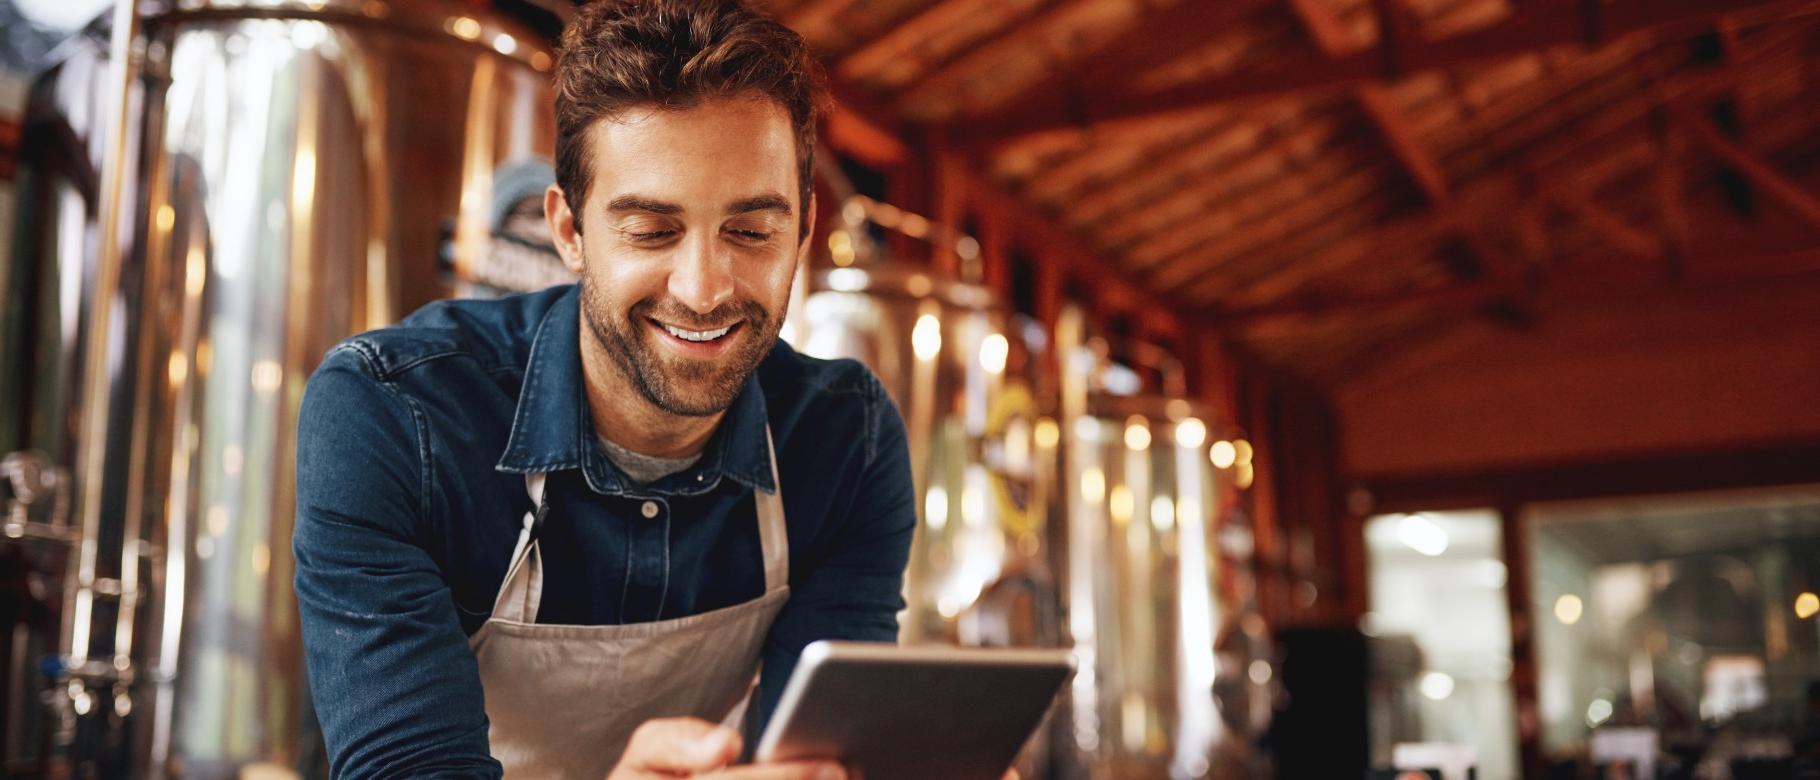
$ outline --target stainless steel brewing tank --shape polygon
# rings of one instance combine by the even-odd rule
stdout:
[[[877,372],[905,419],[916,486],[919,524],[906,577],[906,612],[901,620],[903,641],[981,644],[1053,645],[1060,642],[1059,605],[1052,578],[1048,517],[1057,443],[1055,421],[1045,416],[1054,383],[1041,375],[1047,337],[1035,322],[1000,305],[985,288],[940,279],[926,272],[885,264],[830,268],[813,274],[801,312],[801,350],[816,357],[852,357]]]
[[[106,771],[123,751],[133,773],[227,776],[254,764],[296,766],[309,727],[290,573],[295,415],[306,379],[326,349],[346,335],[385,324],[448,291],[443,268],[473,263],[487,241],[491,176],[501,166],[550,156],[554,137],[548,47],[538,33],[478,6],[417,0],[186,2],[148,9],[134,158],[119,285],[98,290],[94,173],[104,161],[84,153],[51,170],[28,148],[26,176],[42,182],[5,283],[7,302],[31,301],[22,334],[7,339],[0,368],[33,381],[5,385],[0,414],[13,415],[11,448],[48,451],[73,480],[72,575],[61,612],[64,673],[52,698],[53,748],[77,766]],[[66,97],[58,131],[82,141],[103,129],[90,107],[103,79],[40,85],[53,100]],[[106,350],[106,376],[82,375],[84,343]],[[103,437],[76,441],[74,420],[104,414]],[[83,450],[100,447],[110,453],[102,473],[82,472]],[[106,385],[103,409],[75,405],[92,382]],[[112,306],[107,334],[89,334],[98,306]],[[77,734],[103,734],[90,745]]]
[[[1085,412],[1063,421],[1066,465],[1069,629],[1080,663],[1072,692],[1075,743],[1091,777],[1132,778],[1231,777],[1233,766],[1217,772],[1226,730],[1214,693],[1222,671],[1215,644],[1229,611],[1222,598],[1216,519],[1220,485],[1209,457],[1211,413],[1182,399],[1095,394],[1087,399]]]

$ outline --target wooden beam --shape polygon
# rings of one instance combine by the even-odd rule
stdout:
[[[1166,166],[1177,174],[1151,183],[1142,194],[1094,219],[1097,234],[1107,243],[1135,247],[1167,233],[1180,233],[1183,218],[1229,213],[1234,219],[1266,206],[1258,200],[1306,195],[1307,178],[1345,173],[1355,168],[1350,161],[1321,156],[1298,171],[1301,178],[1281,175],[1283,158],[1296,149],[1341,136],[1337,124],[1322,124],[1317,127],[1302,127],[1293,133],[1250,133],[1250,140],[1221,140]],[[1137,253],[1126,258],[1139,265],[1156,258]]]
[[[908,18],[894,24],[890,31],[866,43],[856,50],[837,57],[828,70],[846,82],[861,79],[866,75],[895,65],[901,60],[918,56],[918,51],[927,39],[980,12],[972,0],[938,0],[915,12]]]
[[[887,169],[904,163],[910,158],[910,151],[897,136],[867,120],[863,115],[839,103],[827,115],[823,130],[828,146],[875,169]]]
[[[1221,263],[1268,246],[1282,254],[1282,242],[1293,241],[1300,243],[1313,237],[1311,232],[1331,229],[1335,217],[1345,218],[1345,208],[1375,200],[1382,192],[1384,177],[1379,166],[1350,167],[1351,161],[1322,159],[1306,172],[1312,180],[1304,181],[1279,176],[1276,183],[1240,194],[1233,225],[1242,225],[1244,230],[1202,230],[1164,231],[1132,250],[1132,260],[1150,271],[1150,282],[1164,288],[1174,288],[1200,275],[1197,269],[1218,268]]]
[[[1199,48],[1220,31],[1227,30],[1246,15],[1270,6],[1276,0],[1176,0],[1172,6],[1152,2],[1123,32],[1089,49],[1073,52],[1071,60],[1057,64],[1075,71],[1070,84],[1057,79],[1036,80],[1002,99],[994,111],[999,116],[1019,116],[1025,107],[1067,110],[1069,106],[1096,94],[1128,92],[1135,78]],[[899,103],[906,109],[952,96],[981,70],[995,66],[1003,52],[982,48],[976,54],[942,69],[922,81]],[[1032,46],[1050,19],[1044,17],[1022,25],[1017,37],[1005,36],[1004,50]],[[971,123],[961,123],[956,138],[972,143]],[[1073,123],[1064,121],[1054,129],[1066,128]]]
[[[1235,297],[1243,304],[1258,305],[1290,295],[1293,291],[1318,278],[1337,273],[1373,257],[1405,255],[1419,251],[1430,251],[1432,245],[1464,222],[1507,213],[1522,207],[1527,190],[1510,175],[1494,173],[1484,176],[1460,192],[1449,207],[1402,218],[1384,225],[1371,233],[1322,253],[1308,255],[1251,284]],[[1641,163],[1635,153],[1610,156],[1594,165],[1575,170],[1569,181],[1603,181],[1611,172]],[[1607,133],[1594,133],[1594,137],[1605,137]]]
[[[1444,474],[1396,474],[1358,475],[1355,482],[1371,496],[1373,512],[1412,512],[1529,502],[1672,493],[1811,483],[1820,477],[1820,441],[1771,442],[1716,451],[1710,448],[1615,460],[1585,461]]]
[[[1365,82],[1355,88],[1353,98],[1406,176],[1416,185],[1431,209],[1444,210],[1452,206],[1453,194],[1445,173],[1417,136],[1386,86],[1378,82]],[[1291,0],[1291,10],[1325,55],[1335,59],[1350,54],[1347,39],[1330,9],[1314,0]],[[1379,49],[1385,61],[1385,73],[1399,73],[1402,68],[1402,48],[1415,37],[1408,24],[1407,15],[1396,0],[1372,0],[1379,27]],[[1476,229],[1469,226],[1457,229],[1456,236],[1468,249],[1473,264],[1482,275],[1505,272],[1498,254]]]
[[[842,149],[863,157],[869,164],[882,168],[909,162],[912,153],[905,139],[913,133],[912,128],[895,120],[894,116],[868,97],[856,91],[840,79],[830,79],[829,90],[833,105],[828,121],[829,142],[853,141],[855,147]]]
[[[1453,221],[1479,215],[1500,213],[1520,206],[1522,188],[1514,186],[1508,173],[1494,172],[1480,179],[1457,198],[1454,207],[1443,212],[1406,219],[1380,229],[1378,234],[1322,254],[1299,259],[1243,291],[1238,299],[1258,304],[1279,298],[1315,278],[1336,273],[1373,254],[1373,248],[1434,235],[1447,229]],[[1800,36],[1788,36],[1762,45],[1725,67],[1691,70],[1657,84],[1647,99],[1624,103],[1594,116],[1574,135],[1530,153],[1524,164],[1539,170],[1554,166],[1588,149],[1636,131],[1658,116],[1664,104],[1688,101],[1723,90],[1730,77],[1747,74],[1754,68],[1778,62],[1779,55],[1800,44]],[[1570,172],[1575,181],[1597,180],[1588,174],[1602,168],[1615,168],[1623,156],[1609,156]]]
[[[958,137],[982,145],[1029,133],[1135,119],[1225,102],[1352,86],[1387,75],[1380,52],[1360,51],[1341,58],[1312,57],[1260,72],[1228,74],[1147,93],[1113,92],[1077,95],[1075,101],[1020,102],[982,116],[959,117],[950,121]],[[1404,73],[1412,74],[1496,60],[1555,47],[1584,43],[1581,10],[1565,4],[1541,3],[1495,27],[1424,42],[1411,42],[1399,49]],[[1713,20],[1726,15],[1752,13],[1771,18],[1820,13],[1820,4],[1810,0],[1624,0],[1601,7],[1601,27],[1607,39],[1648,31],[1668,39],[1708,31]]]
[[[1328,117],[1315,117],[1299,123],[1289,120],[1262,126],[1251,124],[1233,126],[1198,143],[1181,148],[1173,155],[1152,157],[1153,163],[1148,170],[1138,172],[1089,192],[1084,192],[1069,202],[1069,219],[1078,223],[1112,224],[1197,188],[1198,184],[1222,181],[1225,174],[1247,159],[1284,153],[1290,149],[1324,146],[1340,136],[1345,129]]]
[[[1606,243],[1632,257],[1653,260],[1663,259],[1669,251],[1665,242],[1632,225],[1622,217],[1597,204],[1587,192],[1577,187],[1561,186],[1544,189],[1541,196],[1594,229]]]
[[[1157,161],[1199,146],[1208,140],[1225,135],[1245,120],[1222,111],[1216,114],[1186,113],[1171,117],[1182,121],[1158,121],[1135,127],[1130,131],[1102,137],[1101,143],[1086,145],[1074,156],[1036,170],[1021,188],[1021,194],[1039,203],[1050,201],[1066,203],[1070,212],[1076,210],[1081,200],[1153,171]]]
[[[1148,290],[1117,269],[1115,265],[1085,248],[1085,243],[1037,212],[1027,204],[1013,197],[972,169],[960,173],[969,191],[970,202],[1001,215],[1011,223],[1020,243],[1035,251],[1047,263],[1061,267],[1039,268],[1039,307],[1059,305],[1059,301],[1042,299],[1059,297],[1067,279],[1077,279],[1097,294],[1096,302],[1111,300],[1138,302],[1164,316],[1172,329],[1199,320],[1199,312],[1172,294]]]
[[[783,20],[786,25],[812,42],[819,42],[826,38],[839,16],[858,4],[861,0],[811,0],[789,12]]]
[[[1424,148],[1395,103],[1387,88],[1379,84],[1366,84],[1357,89],[1356,100],[1404,173],[1413,181],[1431,206],[1443,208],[1452,200],[1451,188],[1445,175],[1433,158]]]
[[[963,222],[969,207],[969,189],[965,174],[965,161],[962,155],[953,151],[940,139],[932,139],[927,150],[932,169],[932,218],[936,223],[957,231],[965,230]],[[984,283],[983,257],[976,255],[971,258],[962,258],[951,240],[930,243],[930,263],[937,273],[948,278],[957,278],[971,284]]]
[[[1675,110],[1675,120],[1688,131],[1689,136],[1757,186],[1777,199],[1805,224],[1820,231],[1820,199],[1809,193],[1757,156],[1726,137],[1707,118],[1682,110]]]
[[[1405,72],[1402,53],[1405,41],[1414,37],[1408,17],[1396,0],[1371,0],[1371,5],[1378,27],[1378,51],[1382,61],[1381,72],[1392,78]],[[1330,13],[1325,7],[1321,12]]]
[[[975,79],[979,73],[995,66],[1011,51],[1027,50],[1039,46],[1041,37],[1055,21],[1090,0],[1050,0],[1028,16],[971,47],[956,52],[954,56],[917,79],[896,101],[897,110],[906,115],[916,115],[918,107],[933,102],[946,102],[964,94],[967,83]],[[967,132],[953,134],[957,139],[968,138]]]
[[[1614,290],[1636,291],[1641,281],[1644,290],[1667,289],[1662,279],[1619,266],[1599,271],[1585,271],[1540,279],[1534,285],[1508,280],[1446,285],[1406,291],[1355,296],[1280,302],[1248,309],[1226,311],[1211,316],[1207,322],[1214,327],[1239,329],[1282,320],[1334,316],[1366,316],[1418,306],[1431,309],[1471,309],[1505,296],[1532,293],[1562,297],[1610,294]],[[1711,254],[1691,262],[1685,286],[1710,287],[1754,283],[1778,283],[1791,278],[1820,278],[1820,245],[1804,249],[1741,258],[1734,253]],[[1596,269],[1597,261],[1585,264]]]

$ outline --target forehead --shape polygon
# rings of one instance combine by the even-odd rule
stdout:
[[[590,158],[596,194],[630,193],[684,199],[692,195],[709,196],[735,192],[742,197],[767,189],[793,197],[796,178],[796,154],[793,129],[787,112],[778,102],[757,97],[711,98],[680,109],[641,105],[597,121],[590,129]]]

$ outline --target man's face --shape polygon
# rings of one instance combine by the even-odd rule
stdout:
[[[749,98],[710,99],[686,110],[637,109],[598,122],[588,131],[593,181],[580,214],[571,214],[556,187],[546,194],[546,207],[564,262],[581,276],[581,315],[591,338],[650,403],[674,415],[709,416],[727,408],[772,346],[785,316],[794,270],[809,248],[800,236],[800,214],[810,205],[798,203],[795,142],[787,113],[773,101]]]

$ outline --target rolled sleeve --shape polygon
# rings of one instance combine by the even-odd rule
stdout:
[[[501,767],[490,755],[479,671],[440,568],[421,542],[430,479],[420,413],[411,402],[378,378],[357,347],[344,346],[332,352],[309,382],[300,412],[296,474],[295,580],[310,687],[335,778],[413,776],[500,777]]]

